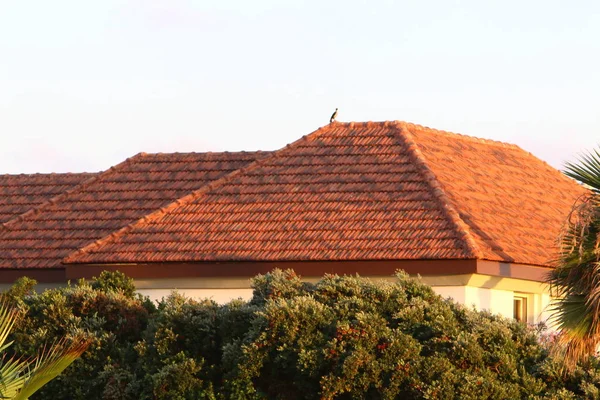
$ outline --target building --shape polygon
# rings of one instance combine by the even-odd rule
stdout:
[[[249,277],[278,268],[291,268],[307,279],[316,279],[325,273],[354,274],[388,280],[398,268],[419,275],[439,293],[463,303],[532,322],[545,319],[544,310],[550,298],[543,279],[556,255],[556,241],[573,204],[586,191],[555,169],[514,145],[445,132],[402,122],[332,123],[275,152],[138,155],[74,186],[4,223],[0,235],[0,280],[6,284],[21,275],[29,275],[49,285],[71,280],[96,276],[103,270],[120,270],[134,278],[140,291],[158,299],[175,288],[192,296],[210,296],[218,301],[250,296]]]

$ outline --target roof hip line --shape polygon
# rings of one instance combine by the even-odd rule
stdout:
[[[400,134],[394,136],[400,141],[404,141],[409,155],[413,160],[419,172],[423,176],[429,187],[433,196],[437,199],[442,209],[444,214],[448,219],[456,228],[472,257],[478,259],[483,259],[484,257],[482,252],[477,245],[471,233],[468,225],[464,222],[446,194],[432,170],[429,167],[410,130],[410,125],[400,121],[396,121],[395,124]]]

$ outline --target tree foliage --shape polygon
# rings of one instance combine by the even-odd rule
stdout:
[[[36,294],[22,289],[12,291],[31,315],[18,324],[14,338],[19,349],[32,352],[41,343],[56,337],[83,332],[93,338],[90,349],[59,378],[51,382],[32,398],[73,399],[371,399],[496,399],[517,398],[558,399],[597,398],[600,394],[600,374],[596,358],[566,374],[560,374],[560,364],[549,355],[549,339],[537,329],[485,312],[478,312],[439,297],[426,285],[400,272],[392,282],[377,282],[357,277],[327,275],[315,284],[304,282],[291,271],[277,271],[254,278],[254,297],[248,302],[236,300],[222,306],[210,300],[195,300],[174,294],[160,301],[156,307],[140,296],[130,296],[112,285],[84,283]],[[132,283],[122,276],[118,279],[125,287]],[[115,280],[105,274],[101,279]]]
[[[579,162],[566,164],[565,174],[586,186],[591,191],[586,195],[582,196],[574,206],[561,238],[561,251],[556,267],[549,275],[548,280],[556,299],[552,307],[553,318],[560,332],[561,346],[556,347],[568,368],[574,368],[578,361],[585,361],[590,355],[595,354],[600,343],[600,261],[600,155],[597,151],[582,156]]]

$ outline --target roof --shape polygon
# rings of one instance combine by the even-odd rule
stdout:
[[[575,200],[584,191],[579,185],[517,146],[440,131],[402,122],[338,123],[334,122],[270,155],[207,185],[193,193],[74,253],[66,259],[66,263],[145,263],[230,261],[379,260],[482,259],[537,265],[549,265],[560,229]]]
[[[208,183],[244,166],[267,153],[261,152],[241,152],[237,153],[207,153],[139,154],[67,191],[4,224],[0,232],[0,268],[62,268],[61,260],[72,252],[123,227]]]
[[[556,258],[557,240],[576,201],[587,191],[574,181],[539,159],[515,145],[478,139],[460,135],[445,133],[408,124],[407,130],[411,132],[422,156],[466,226],[479,252],[479,259],[537,265],[551,265]]]
[[[0,175],[0,223],[4,223],[17,216],[37,206],[87,180],[97,175],[93,173],[52,173],[50,174],[30,174],[8,175]]]

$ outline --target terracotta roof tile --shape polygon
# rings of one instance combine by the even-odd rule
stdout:
[[[556,241],[567,217],[576,200],[586,190],[561,173],[517,146],[434,130],[406,123],[405,130],[413,136],[425,161],[448,196],[450,202],[459,212],[460,218],[467,226],[483,259],[538,265],[548,265],[556,256]]]
[[[259,152],[231,153],[139,154],[79,185],[75,186],[46,202],[4,224],[0,234],[0,268],[55,268],[61,266],[61,260],[70,253],[98,239],[103,237],[201,187],[212,180],[220,178],[267,154]]]
[[[30,174],[8,175],[0,175],[0,223],[4,223],[15,217],[28,211],[56,196],[97,175],[93,173],[69,173],[59,174],[53,173],[51,174]]]
[[[68,254],[65,263],[139,263],[233,261],[481,259],[549,266],[557,235],[576,198],[586,190],[517,146],[435,130],[401,122],[374,123],[333,123],[269,155],[201,155],[140,155],[104,173],[97,178],[10,222],[0,237],[0,266],[35,268],[54,267]]]
[[[263,159],[210,184],[181,200],[72,255],[65,261],[76,263],[235,261],[431,259],[470,259],[478,257],[473,241],[456,211],[439,188],[432,185],[433,178],[413,151],[414,144],[403,135],[400,123],[333,123]]]

